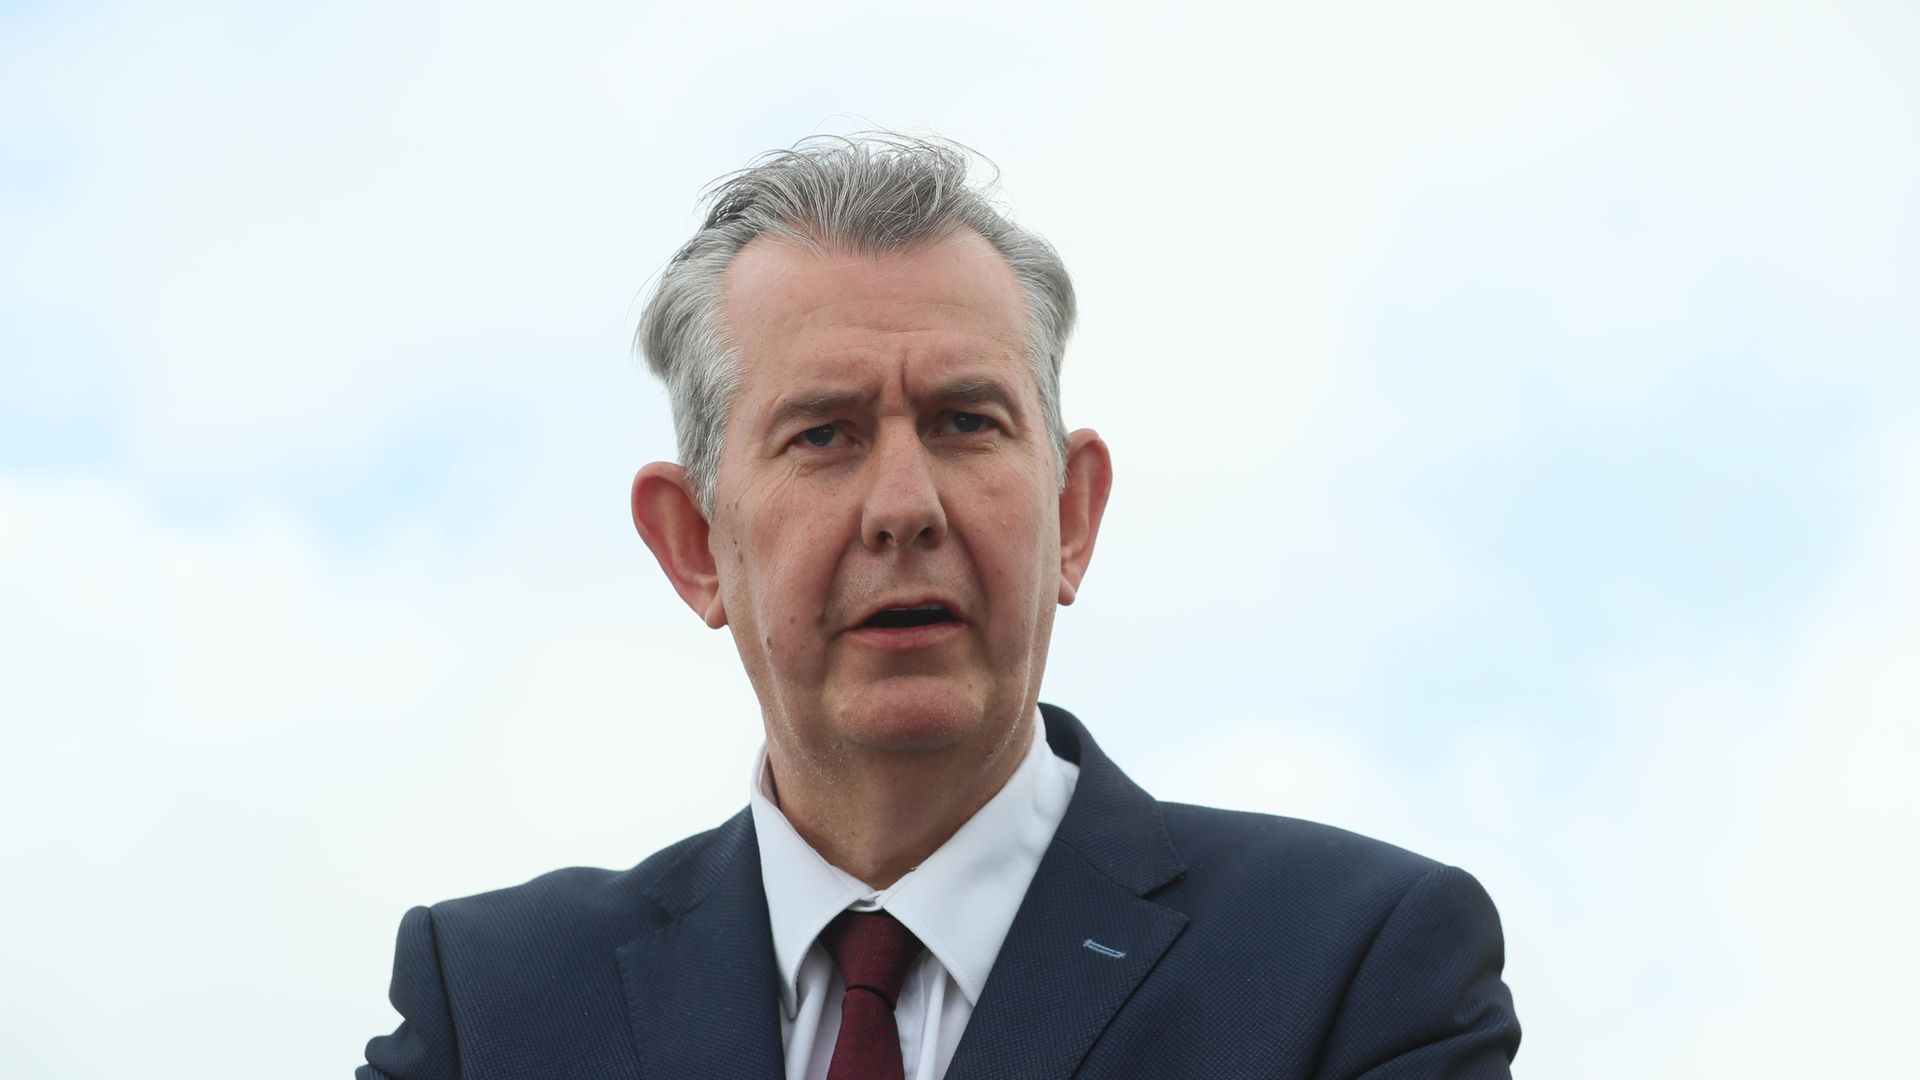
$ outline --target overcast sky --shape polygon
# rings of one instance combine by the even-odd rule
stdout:
[[[1502,5],[1179,5],[1155,18],[1043,5],[453,5],[50,4],[0,3],[0,866],[0,1043],[19,1077],[345,1076],[396,1018],[384,996],[402,911],[576,864],[625,867],[742,805],[759,717],[731,644],[680,605],[627,521],[628,479],[674,446],[664,397],[626,347],[648,282],[693,227],[703,184],[803,135],[884,126],[959,138],[998,164],[1005,206],[1061,248],[1084,304],[1065,372],[1065,418],[1110,440],[1117,487],[1081,602],[1061,614],[1043,698],[1076,711],[1119,764],[1156,796],[1328,820],[1466,867],[1501,907],[1530,1078],[1885,1075],[1920,1012],[1916,770],[1920,735],[1920,17],[1909,3]]]

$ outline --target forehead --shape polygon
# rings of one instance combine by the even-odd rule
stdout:
[[[742,397],[762,400],[798,384],[945,377],[955,366],[1025,367],[1026,310],[1024,296],[1007,262],[982,236],[967,230],[890,253],[812,251],[776,237],[762,236],[745,246],[729,266],[722,293],[723,317],[743,362]]]

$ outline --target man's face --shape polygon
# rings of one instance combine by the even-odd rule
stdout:
[[[769,737],[788,753],[822,764],[857,750],[937,750],[972,741],[988,754],[1008,738],[1037,698],[1056,603],[1062,598],[1060,521],[1054,457],[1025,350],[1027,319],[1023,293],[1004,259],[979,235],[965,232],[887,255],[817,254],[766,236],[739,252],[726,277],[722,312],[742,357],[742,381],[732,404],[718,473],[710,543],[724,614],[769,723]]]

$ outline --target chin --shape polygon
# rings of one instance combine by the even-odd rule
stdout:
[[[844,707],[827,710],[839,737],[873,749],[903,751],[937,751],[986,733],[994,726],[993,710],[976,694],[952,685],[950,681],[927,676],[889,678],[850,696]]]

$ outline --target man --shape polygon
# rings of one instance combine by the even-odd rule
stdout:
[[[1157,802],[1125,777],[1072,715],[1037,701],[1056,604],[1072,603],[1090,562],[1112,479],[1109,452],[1097,433],[1062,427],[1057,374],[1075,310],[1071,283],[1052,247],[1003,219],[966,181],[966,155],[940,144],[889,137],[814,142],[770,156],[720,185],[706,223],[670,264],[642,320],[639,344],[671,393],[682,463],[646,465],[632,485],[632,518],[677,593],[710,628],[729,627],[761,708],[766,737],[744,811],[624,872],[566,869],[517,887],[410,911],[402,924],[390,997],[405,1021],[368,1045],[361,1080],[460,1077],[780,1077],[804,1080],[1119,1077],[1504,1077],[1519,1040],[1494,906],[1466,873],[1349,833],[1300,821]]]

